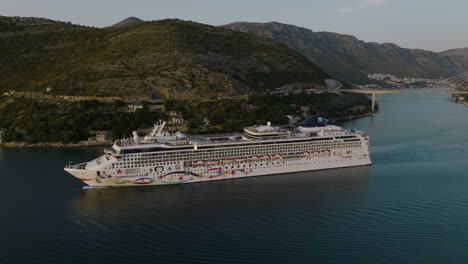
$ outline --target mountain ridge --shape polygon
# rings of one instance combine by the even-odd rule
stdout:
[[[136,17],[132,17],[134,16],[123,19],[123,20],[116,23],[110,26],[110,28],[119,28],[134,25],[139,24],[144,22],[144,21]]]
[[[324,86],[324,80],[331,77],[309,60],[298,53],[277,42],[249,34],[203,24],[173,19],[139,23],[135,25],[115,28],[96,28],[80,26],[62,22],[41,22],[36,25],[34,20],[18,18],[0,17],[0,48],[6,56],[0,56],[0,75],[5,77],[0,80],[0,92],[18,91],[27,92],[38,92],[61,95],[96,96],[116,96],[128,99],[143,100],[173,98],[177,99],[200,98],[212,98],[261,92],[296,83],[307,83],[315,88]]]
[[[273,39],[295,50],[313,61],[327,72],[342,79],[357,82],[367,81],[367,73],[385,73],[408,77],[414,77],[435,78],[451,76],[468,70],[468,63],[466,59],[460,59],[460,49],[454,49],[459,52],[434,52],[421,49],[406,49],[392,43],[365,42],[351,35],[325,31],[315,32],[307,28],[275,22],[260,23],[256,22],[233,22],[222,27]],[[466,49],[461,49],[464,53]]]

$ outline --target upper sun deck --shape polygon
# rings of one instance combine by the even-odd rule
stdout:
[[[273,127],[269,121],[266,126],[253,126],[244,128],[245,133],[245,137],[246,136],[252,139],[256,138],[267,137],[283,136],[287,136],[291,134],[291,131],[289,131],[280,127]]]
[[[194,150],[225,146],[247,146],[253,144],[257,144],[260,142],[275,142],[280,143],[285,142],[309,140],[313,141],[322,140],[331,140],[336,139],[362,136],[366,136],[364,133],[353,130],[349,130],[336,126],[308,127],[289,128],[274,127],[269,123],[265,126],[254,126],[245,128],[243,133],[223,134],[201,135],[185,135],[179,132],[172,134],[166,132],[161,135],[162,129],[158,127],[154,127],[161,133],[152,133],[151,137],[146,136],[142,141],[135,133],[133,138],[117,140],[112,148],[106,149],[105,153],[118,156],[122,154],[129,153],[157,151],[168,151],[177,149],[182,150]]]

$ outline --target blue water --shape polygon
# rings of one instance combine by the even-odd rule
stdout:
[[[64,172],[62,167],[70,160],[81,161],[93,158],[101,153],[101,149],[61,150],[0,150],[0,263],[352,263],[467,263],[468,254],[468,108],[448,101],[449,95],[433,94],[393,94],[379,95],[380,113],[374,116],[346,122],[342,126],[364,130],[371,136],[371,156],[374,163],[371,167],[353,168],[173,186],[93,189],[82,190],[83,184]]]

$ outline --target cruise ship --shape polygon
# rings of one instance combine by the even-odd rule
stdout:
[[[371,161],[369,154],[369,137],[364,132],[344,129],[337,126],[327,125],[323,116],[317,115],[307,118],[302,126],[291,128],[274,127],[269,121],[266,125],[246,127],[244,133],[191,136],[178,132],[172,134],[164,130],[165,122],[160,122],[154,126],[153,131],[141,139],[135,131],[132,138],[117,140],[112,147],[105,149],[103,155],[91,161],[78,164],[70,164],[65,167],[66,171],[89,186],[138,186],[180,184],[258,176],[347,167],[370,165]]]

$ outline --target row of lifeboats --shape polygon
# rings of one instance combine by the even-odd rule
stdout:
[[[333,155],[331,150],[323,150],[321,151],[310,151],[298,153],[302,156],[309,157],[309,158],[314,157],[324,157]]]
[[[222,159],[206,160],[202,160],[194,161],[193,160],[192,165],[196,166],[197,165],[204,165],[225,164],[237,163],[248,162],[254,162],[272,160],[277,160],[282,159],[282,154],[276,154],[274,155],[259,155],[244,157],[228,158]]]
[[[223,159],[203,160],[192,161],[192,166],[199,166],[214,165],[227,164],[247,162],[249,163],[253,162],[266,161],[281,160],[286,159],[308,157],[308,158],[317,157],[322,157],[331,156],[332,153],[331,150],[325,150],[321,151],[317,151],[303,152],[291,155],[276,154],[258,155],[251,156],[245,157],[227,158]]]

